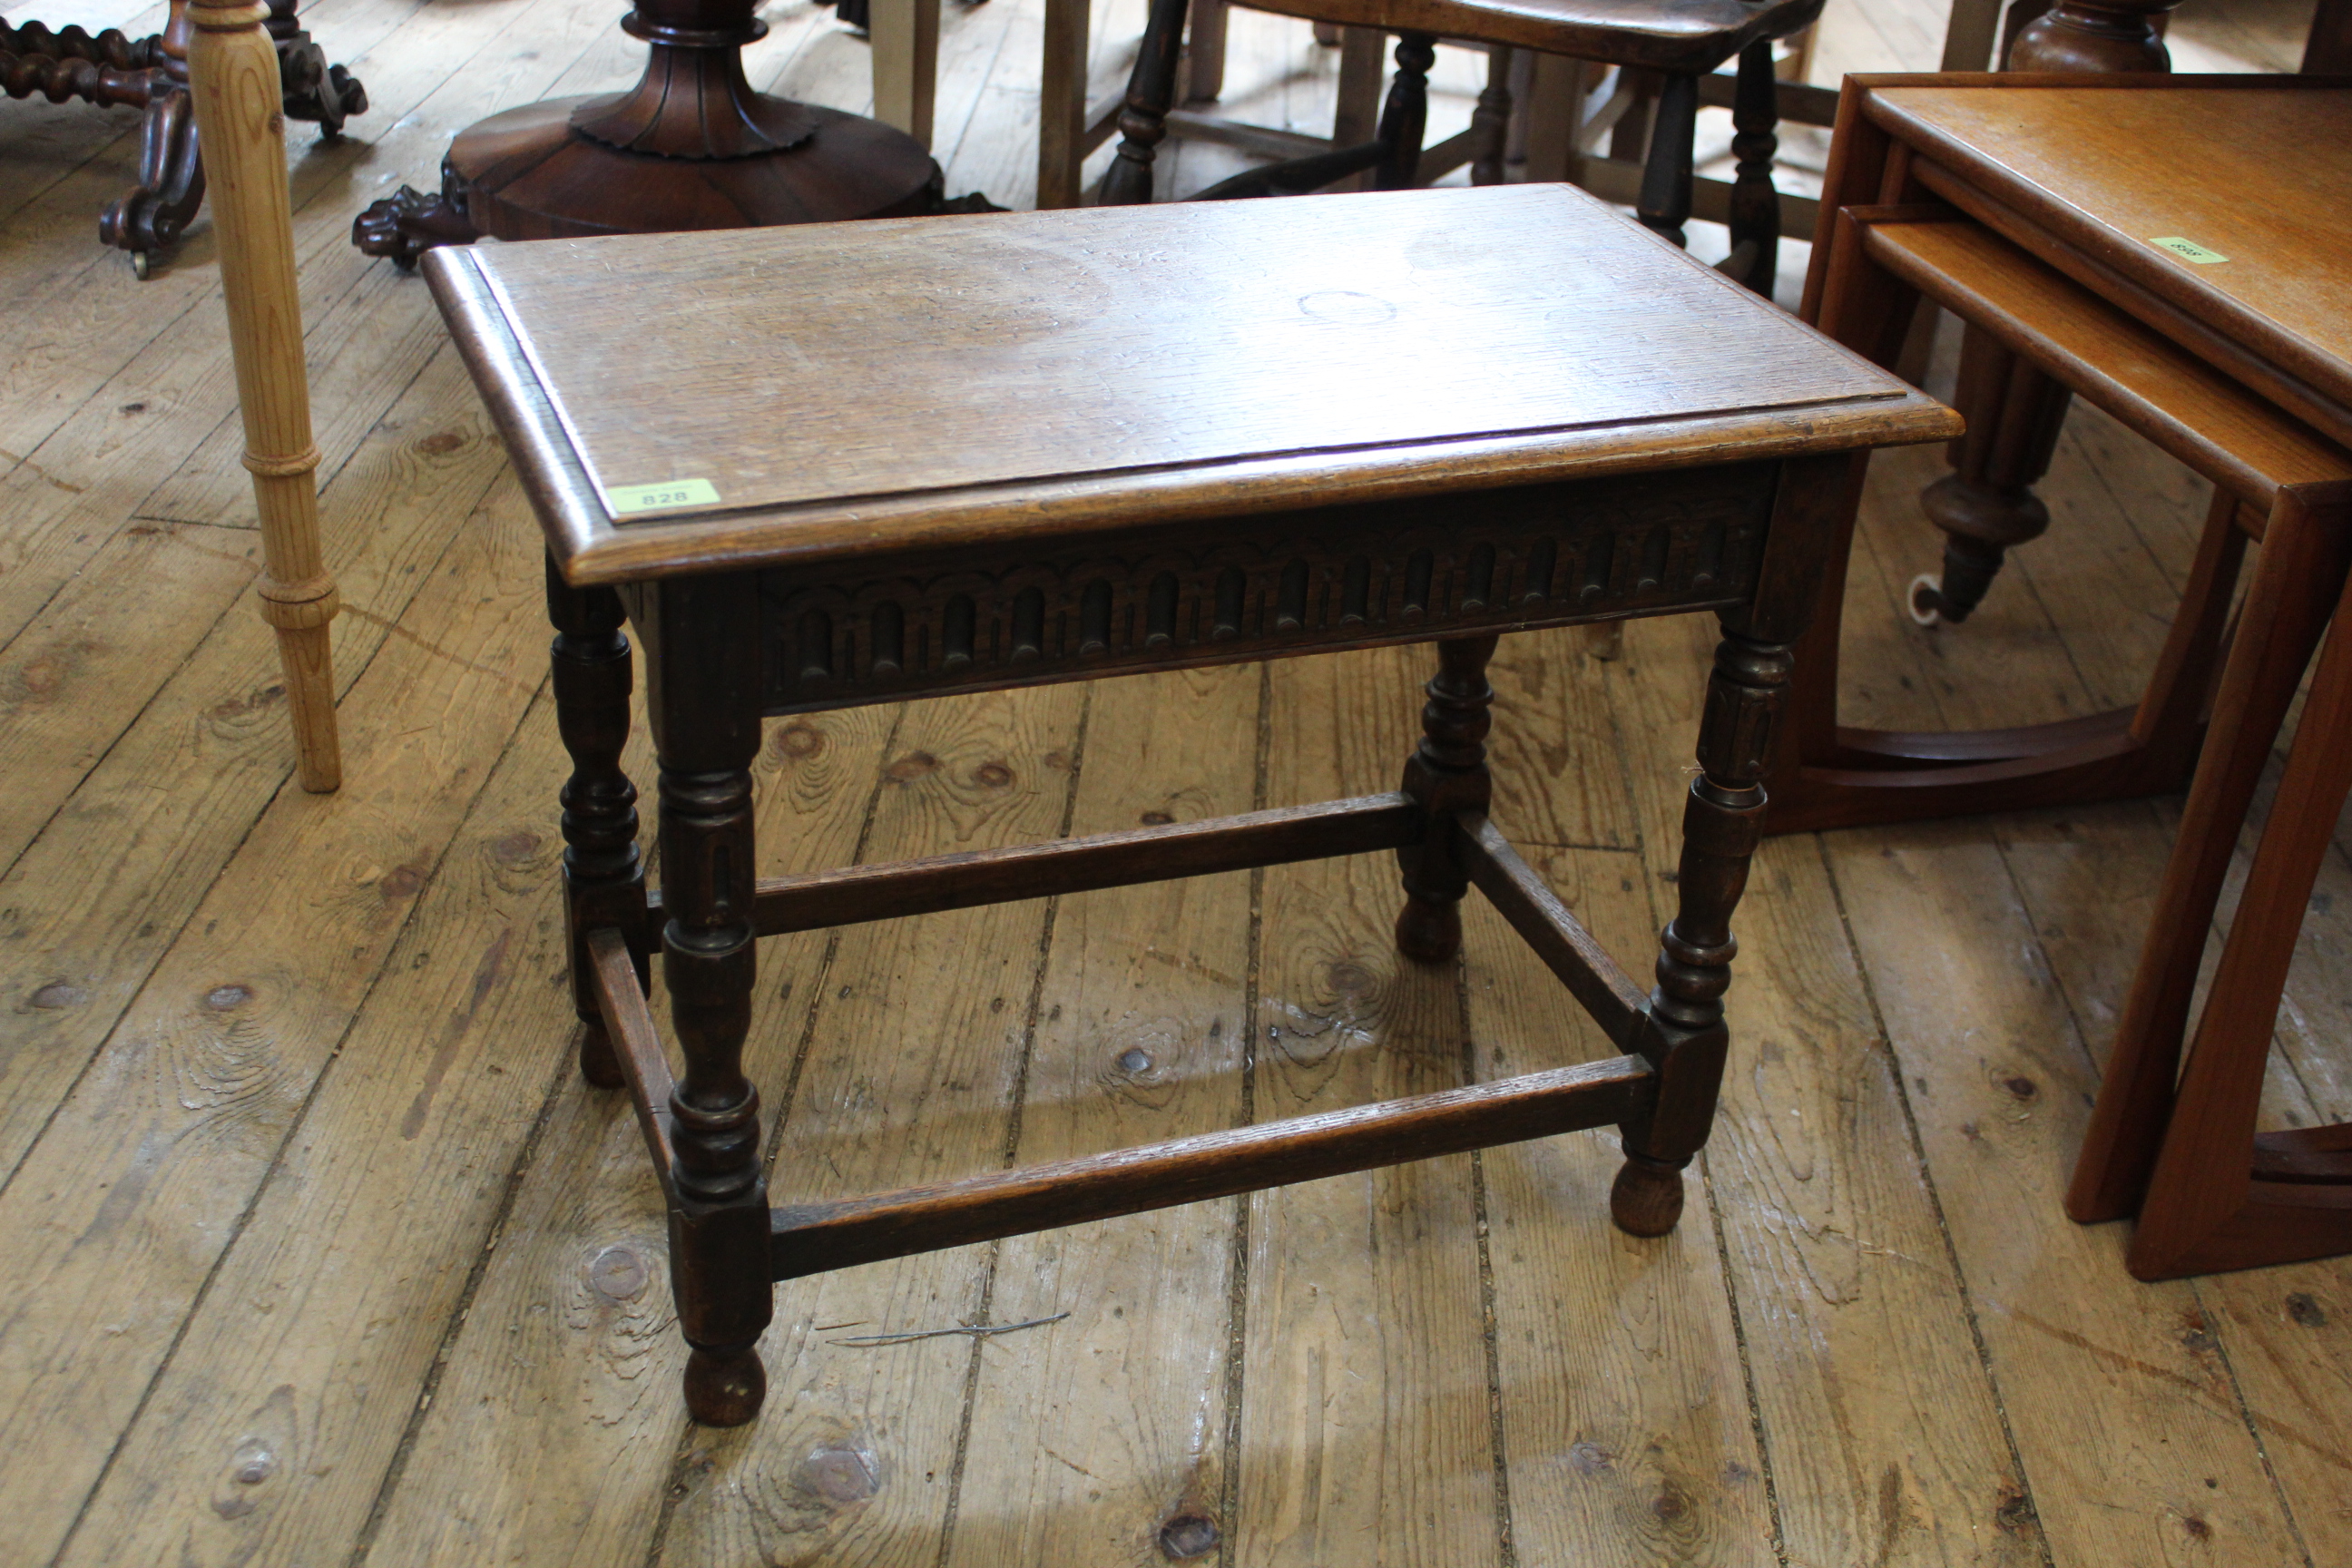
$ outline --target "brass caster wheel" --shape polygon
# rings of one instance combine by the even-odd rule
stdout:
[[[1933,573],[1923,573],[1912,580],[1907,591],[1907,607],[1910,617],[1916,624],[1923,626],[1934,626],[1941,624],[1940,575]]]
[[[129,253],[130,266],[135,279],[143,282],[149,279],[151,270],[150,254],[143,250],[135,250]]]

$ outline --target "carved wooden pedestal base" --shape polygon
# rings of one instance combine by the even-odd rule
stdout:
[[[143,109],[139,183],[100,213],[101,243],[128,251],[137,276],[147,277],[151,253],[174,244],[201,205],[205,186],[198,135],[190,99],[187,54],[190,28],[184,0],[173,0],[165,33],[133,41],[113,28],[93,37],[78,26],[53,32],[37,22],[14,27],[0,22],[0,84],[13,99],[41,91],[54,103],[75,98],[103,106],[126,105]],[[322,141],[338,138],[344,120],[367,109],[366,91],[341,65],[329,66],[322,50],[298,24],[295,0],[270,0],[267,29],[277,47],[285,118],[319,123]]]
[[[939,168],[915,139],[879,121],[753,91],[742,74],[740,48],[765,34],[746,0],[647,0],[622,25],[654,46],[644,76],[628,92],[542,101],[490,117],[457,136],[444,163],[442,192],[432,197],[407,187],[372,205],[353,223],[353,243],[363,252],[412,267],[426,248],[488,237],[509,240],[743,227],[997,209],[977,195],[945,203]]]

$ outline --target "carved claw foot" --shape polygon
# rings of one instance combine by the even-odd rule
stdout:
[[[692,1346],[684,1379],[685,1398],[691,1416],[701,1426],[723,1427],[745,1425],[757,1415],[767,1390],[764,1368],[755,1345],[716,1349]]]
[[[413,269],[425,250],[443,245],[465,245],[483,237],[466,214],[462,195],[429,196],[404,185],[391,196],[373,204],[353,221],[352,242],[364,255],[389,258],[404,269]]]
[[[1625,1161],[1612,1186],[1611,1207],[1613,1222],[1627,1234],[1645,1237],[1664,1237],[1675,1228],[1684,1208],[1683,1163],[1656,1160],[1627,1151]]]

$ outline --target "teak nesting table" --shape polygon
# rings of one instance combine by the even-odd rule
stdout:
[[[758,1348],[778,1279],[1613,1122],[1624,1135],[1612,1214],[1629,1232],[1662,1235],[1680,1215],[1682,1170],[1706,1136],[1724,1062],[1731,916],[1759,832],[1769,731],[1855,461],[1872,447],[1949,438],[1958,418],[1569,187],[1520,186],[560,241],[433,253],[426,272],[545,528],[558,719],[574,769],[562,794],[572,975],[586,1077],[629,1089],[667,1198],[689,1409],[710,1425],[750,1420],[765,1390]],[[1403,868],[1400,950],[1433,964],[1456,952],[1459,899],[1477,885],[1626,1054],[1469,1088],[843,1201],[770,1203],[753,1089],[740,1071],[760,935],[1388,848]],[[765,716],[961,691],[1423,640],[1440,644],[1419,746],[1396,793],[1006,849],[756,881],[750,774]],[[1722,619],[1685,822],[1676,913],[1645,994],[1488,823],[1486,659],[1504,631],[1702,608]],[[646,647],[665,888],[644,887],[633,786],[619,768],[633,682],[625,617]],[[646,994],[658,950],[685,1069],[675,1082]]]

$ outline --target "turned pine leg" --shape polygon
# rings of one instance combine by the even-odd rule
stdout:
[[[757,623],[755,587],[743,577],[667,581],[656,589],[649,707],[660,768],[659,829],[667,923],[662,933],[664,973],[684,1069],[670,1097],[671,1142],[677,1195],[670,1215],[672,1281],[681,1329],[692,1349],[685,1376],[686,1399],[695,1420],[709,1426],[738,1426],[756,1416],[766,1388],[757,1342],[772,1316],[772,1286],[768,1266],[768,1208],[761,1168],[757,1092],[740,1069],[754,983],[752,763],[759,745],[761,711],[753,651],[736,646]]]
[[[1428,825],[1422,841],[1397,851],[1407,899],[1395,928],[1399,952],[1423,964],[1446,963],[1458,952],[1461,937],[1459,904],[1469,884],[1457,814],[1486,811],[1492,795],[1484,739],[1490,730],[1493,692],[1485,670],[1499,638],[1486,636],[1439,641],[1440,668],[1426,685],[1423,738],[1405,768],[1401,789],[1424,809]]]
[[[558,630],[551,647],[552,683],[561,735],[573,769],[562,792],[567,942],[575,1011],[582,1023],[579,1059],[583,1076],[597,1088],[621,1088],[625,1081],[600,1014],[585,940],[591,930],[613,928],[630,939],[641,985],[647,981],[647,960],[635,941],[646,917],[643,869],[637,845],[636,790],[619,764],[629,731],[633,666],[621,603],[610,587],[574,589],[565,583],[551,558],[547,563],[546,587],[550,618]]]
[[[1658,1097],[1648,1115],[1622,1128],[1625,1161],[1612,1189],[1612,1215],[1622,1229],[1637,1236],[1663,1236],[1675,1226],[1684,1205],[1682,1172],[1708,1136],[1728,1044],[1722,1003],[1737,946],[1729,929],[1762,828],[1765,797],[1760,783],[1774,720],[1793,666],[1789,644],[1758,640],[1733,628],[1727,616],[1709,681],[1697,752],[1701,773],[1692,783],[1685,806],[1677,886],[1678,910],[1664,931],[1643,1051],[1659,1071]]]

